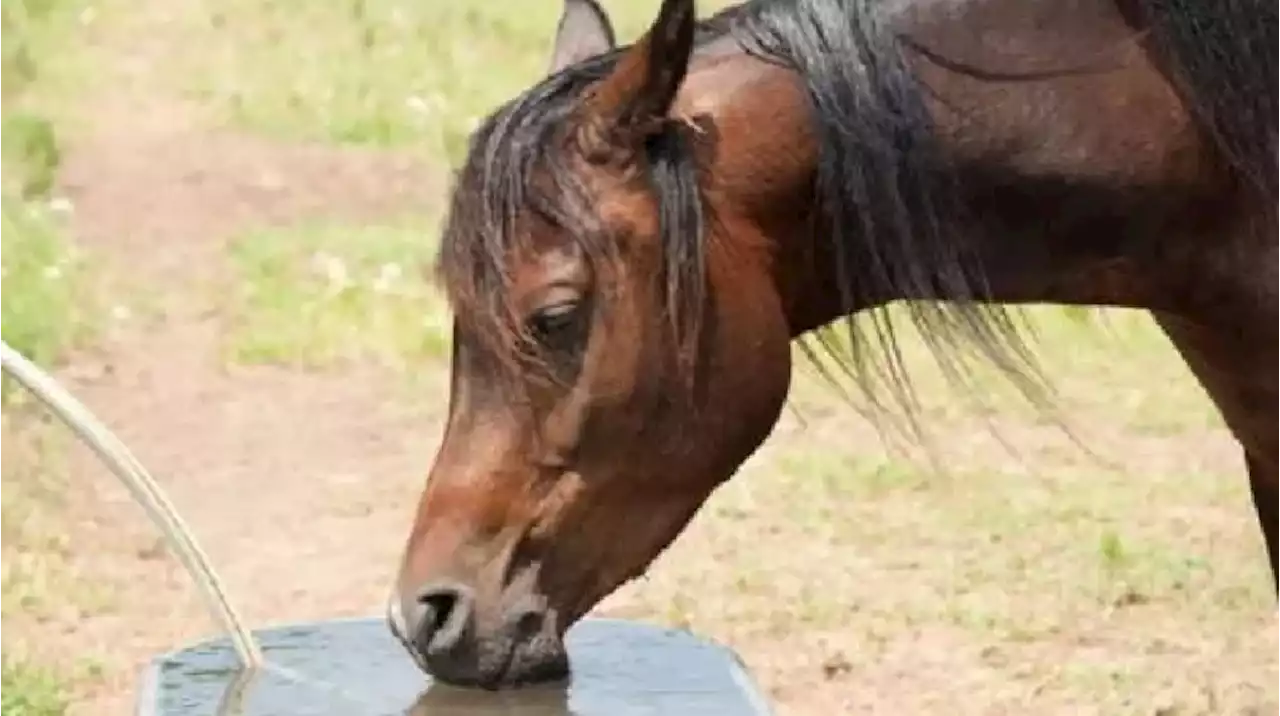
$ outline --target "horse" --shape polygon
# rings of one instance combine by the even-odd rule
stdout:
[[[1242,450],[1274,580],[1277,530],[1277,303],[1276,4],[1271,0],[752,0],[698,20],[693,0],[663,0],[651,27],[632,45],[618,46],[607,14],[592,0],[565,0],[546,76],[490,114],[476,129],[453,184],[435,269],[454,315],[447,423],[420,499],[387,607],[390,628],[423,670],[445,682],[497,690],[566,677],[565,631],[604,597],[643,571],[769,434],[787,399],[795,343],[822,352],[829,332],[857,314],[848,350],[832,352],[860,383],[911,395],[895,342],[896,323],[910,319],[952,376],[962,376],[973,350],[1035,396],[1043,385],[1027,332],[1014,313],[1028,304],[1128,307],[1150,311],[1203,386]]]

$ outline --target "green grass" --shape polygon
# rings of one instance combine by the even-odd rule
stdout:
[[[900,307],[891,307],[899,334],[901,351],[917,400],[917,419],[927,433],[929,425],[993,415],[1018,416],[1029,422],[1042,425],[1065,419],[1066,427],[1074,429],[1072,415],[1084,410],[1125,414],[1128,429],[1142,435],[1157,436],[1176,435],[1189,428],[1209,429],[1222,426],[1221,419],[1170,343],[1147,312],[1127,309],[1081,309],[1072,307],[1038,306],[1019,309],[1019,320],[1028,327],[1023,333],[1048,390],[1045,406],[1033,406],[1005,375],[983,360],[967,362],[966,385],[956,387],[938,367],[936,359]],[[810,360],[797,349],[794,354],[798,377],[789,402],[802,416],[850,409],[831,400],[835,390]],[[876,387],[889,412],[883,419],[888,438],[917,437],[902,434],[904,409],[881,387]],[[830,366],[830,359],[822,358],[853,405],[868,405],[857,386]],[[847,352],[849,344],[843,326],[834,332],[834,344]],[[1105,405],[1096,399],[1101,391],[1106,393]],[[1151,390],[1152,384],[1163,386],[1161,390]]]
[[[0,146],[4,177],[0,232],[3,236],[0,323],[4,342],[44,367],[57,362],[78,339],[83,338],[89,322],[82,284],[82,262],[65,239],[60,215],[50,208],[54,179],[62,161],[62,140],[56,124],[42,107],[62,91],[73,58],[79,55],[69,33],[83,4],[72,0],[6,0],[0,13],[4,31],[3,56],[4,106]],[[6,381],[3,398],[7,401],[13,393]]]
[[[0,502],[3,506],[3,524],[0,528],[6,548],[19,545],[26,550],[48,556],[64,552],[67,545],[56,529],[49,529],[48,515],[59,507],[65,483],[64,468],[61,457],[62,436],[50,429],[55,423],[45,416],[41,407],[33,404],[7,407],[1,424],[6,450],[2,469],[5,488],[0,494]],[[17,568],[16,563],[5,563],[6,573],[10,566]],[[49,563],[42,558],[36,566]]]
[[[5,40],[0,51],[4,98],[6,102],[14,98],[26,99],[32,94],[46,91],[52,86],[60,86],[74,73],[68,72],[75,62],[76,48],[67,41],[68,34],[81,20],[81,14],[87,5],[82,0],[5,0],[0,10],[0,24]]]
[[[71,678],[60,670],[49,668],[27,655],[28,648],[39,643],[26,628],[14,630],[15,618],[25,625],[37,622],[45,615],[73,603],[80,606],[86,594],[85,585],[76,584],[65,564],[70,547],[63,528],[61,508],[65,485],[61,459],[66,437],[40,414],[40,406],[26,406],[9,401],[0,427],[5,447],[1,478],[5,487],[0,493],[0,515],[4,552],[0,575],[0,613],[8,630],[3,671],[3,716],[62,714],[66,707],[66,692]]]
[[[57,363],[73,345],[87,337],[93,324],[89,301],[83,288],[84,262],[64,238],[59,216],[42,203],[4,197],[1,217],[4,242],[0,258],[3,276],[0,282],[2,321],[0,328],[5,342],[38,364],[47,367]],[[4,391],[5,401],[12,396],[11,386],[6,382]]]
[[[70,350],[92,336],[95,319],[84,259],[67,240],[61,212],[55,210],[54,185],[63,156],[62,129],[53,117],[78,84],[82,42],[72,38],[86,4],[75,0],[6,0],[1,11],[3,30],[3,113],[0,117],[3,178],[0,230],[4,241],[0,256],[0,332],[8,345],[48,370],[60,364]],[[0,398],[5,414],[0,429],[5,443],[0,500],[4,551],[0,582],[0,612],[10,629],[3,662],[0,707],[3,716],[57,716],[67,711],[70,676],[26,655],[30,634],[12,629],[15,617],[27,623],[53,608],[79,602],[85,591],[64,568],[67,546],[60,511],[63,489],[61,457],[65,435],[57,430],[42,411],[5,375]]]
[[[29,200],[47,199],[52,191],[54,178],[62,158],[61,136],[50,114],[53,105],[73,89],[74,67],[80,56],[71,34],[78,13],[84,4],[78,0],[6,0],[0,12],[0,21],[5,39],[2,52],[3,96],[5,103],[0,134],[4,175],[4,196]]]
[[[68,705],[66,690],[62,679],[51,671],[22,662],[15,662],[6,657],[0,670],[0,716],[60,716],[66,712]]]
[[[441,295],[428,279],[434,251],[434,223],[415,219],[369,226],[315,224],[254,232],[235,241],[230,252],[236,278],[226,311],[231,324],[226,345],[226,358],[237,363],[265,363],[312,367],[364,359],[395,367],[405,367],[448,356],[450,322]]]
[[[52,122],[45,117],[32,112],[19,110],[4,113],[1,140],[5,170],[5,193],[26,199],[35,199],[48,196],[51,191],[58,166],[61,160],[61,148]]]
[[[466,137],[481,117],[545,74],[560,3],[554,0],[538,0],[516,4],[477,2],[412,2],[408,0],[351,0],[317,3],[304,0],[232,0],[209,5],[207,14],[194,21],[193,36],[201,37],[201,52],[189,57],[190,90],[234,123],[277,136],[382,146],[412,144],[455,161],[462,155]],[[606,2],[622,39],[634,39],[651,21],[657,2]],[[704,13],[724,2],[702,3]]]

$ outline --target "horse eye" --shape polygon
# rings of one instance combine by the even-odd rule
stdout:
[[[535,337],[547,347],[556,348],[564,348],[569,340],[576,338],[576,330],[579,326],[580,306],[577,302],[568,301],[548,306],[538,310],[529,319],[530,328]]]

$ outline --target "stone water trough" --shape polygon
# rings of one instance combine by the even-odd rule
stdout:
[[[566,683],[495,692],[436,685],[413,664],[381,618],[314,622],[255,631],[267,664],[252,671],[243,670],[229,639],[209,640],[157,658],[144,673],[136,716],[569,716],[758,716],[770,712],[734,653],[685,632],[622,620],[586,619],[570,630],[567,638],[572,674]]]

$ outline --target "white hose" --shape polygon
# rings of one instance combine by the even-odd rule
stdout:
[[[222,584],[209,564],[208,560],[154,479],[122,443],[94,417],[92,413],[43,371],[5,343],[0,340],[0,367],[38,398],[79,436],[109,467],[153,520],[197,584],[215,617],[228,633],[244,668],[257,668],[263,664],[262,654],[250,631],[246,629],[228,600]]]

